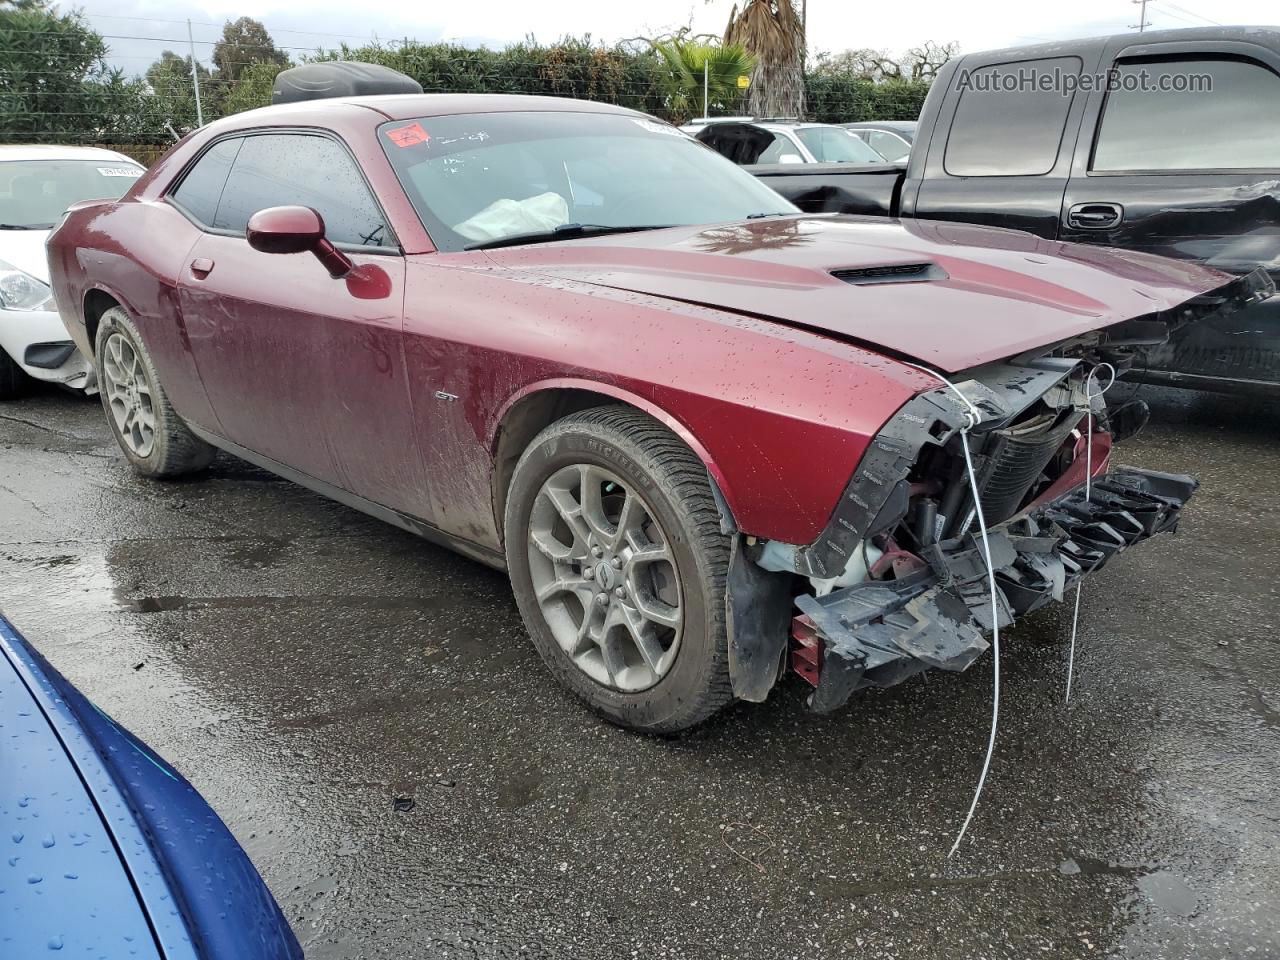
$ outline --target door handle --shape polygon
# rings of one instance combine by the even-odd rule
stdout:
[[[1123,207],[1119,204],[1107,202],[1088,202],[1074,205],[1068,210],[1067,221],[1068,226],[1080,229],[1104,229],[1119,224],[1123,217]]]
[[[190,264],[190,268],[193,275],[198,279],[204,279],[212,270],[214,266],[214,261],[203,257],[199,257],[192,260]]]

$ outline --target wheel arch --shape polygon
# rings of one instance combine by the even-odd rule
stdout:
[[[112,293],[99,287],[92,287],[85,292],[82,305],[82,313],[91,356],[96,347],[96,339],[98,327],[102,316],[107,310],[113,307],[123,307],[122,301]]]
[[[530,384],[507,400],[495,418],[489,441],[492,464],[492,500],[500,539],[504,539],[504,521],[507,493],[516,463],[532,441],[543,429],[568,415],[595,407],[622,404],[653,417],[677,435],[693,452],[706,468],[726,524],[734,526],[731,503],[723,475],[712,457],[688,427],[672,414],[650,401],[616,385],[572,378],[563,378]]]

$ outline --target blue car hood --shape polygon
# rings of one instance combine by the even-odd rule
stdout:
[[[57,672],[0,615],[0,842],[22,833],[7,856],[19,858],[0,879],[0,957],[44,956],[55,937],[79,948],[63,955],[206,960],[302,960],[302,951],[281,912],[243,850],[211,808],[181,775],[98,709]],[[102,930],[103,947],[86,953]],[[15,950],[4,937],[22,938]]]
[[[83,781],[37,700],[7,658],[0,658],[0,844],[5,858],[0,865],[0,957],[48,956],[50,950],[67,950],[64,955],[153,958],[161,957],[149,924],[112,837]]]

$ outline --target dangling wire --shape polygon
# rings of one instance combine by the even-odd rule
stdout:
[[[1093,427],[1093,400],[1101,397],[1114,385],[1117,375],[1115,368],[1110,363],[1102,363],[1094,367],[1086,382],[1086,396],[1090,404],[1086,416],[1085,450],[1086,454],[1086,477],[1085,484],[1086,502],[1091,498]],[[1076,648],[1083,576],[1077,582],[1069,650],[1068,671],[1064,703],[1069,703],[1073,683],[1074,657]],[[1106,387],[1102,388],[1095,394],[1088,388],[1096,382],[1097,371],[1103,367],[1109,369],[1111,375]]]
[[[978,485],[969,447],[969,432],[981,422],[981,415],[972,402],[950,381],[934,370],[914,364],[907,364],[938,379],[960,398],[967,408],[968,423],[961,429],[961,444],[974,502],[975,516],[980,532],[987,570],[991,600],[993,667],[993,690],[991,723],[987,748],[979,779],[967,814],[948,854],[948,858],[954,855],[965,835],[974,815],[985,784],[993,754],[997,735],[1000,700],[1000,668],[999,615],[996,583],[986,524]]]

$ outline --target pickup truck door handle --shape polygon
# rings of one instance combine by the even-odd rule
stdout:
[[[193,275],[198,279],[204,279],[212,270],[215,262],[207,258],[199,257],[191,260],[190,267]]]
[[[1073,205],[1068,211],[1067,222],[1068,226],[1080,229],[1105,229],[1119,224],[1123,217],[1123,207],[1119,204],[1107,202],[1088,202]]]

